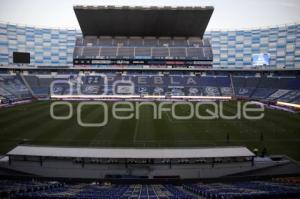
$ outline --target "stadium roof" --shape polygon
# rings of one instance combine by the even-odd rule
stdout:
[[[64,147],[55,147],[33,146],[22,146],[18,146],[11,151],[6,155],[36,156],[49,157],[63,157],[86,158],[201,158],[236,157],[244,157],[255,156],[252,152],[245,147],[224,147],[202,148],[86,148]]]
[[[152,36],[161,37],[165,36],[172,37],[200,37],[202,38],[209,21],[214,9],[213,7],[131,7],[125,6],[121,7],[107,6],[74,6],[74,10],[83,34],[85,36],[89,35],[98,36]]]

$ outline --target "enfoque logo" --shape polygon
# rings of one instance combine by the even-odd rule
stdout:
[[[189,120],[195,118],[199,120],[214,120],[218,119],[229,120],[239,120],[243,119],[250,120],[259,120],[264,118],[264,107],[262,103],[236,101],[236,109],[233,114],[226,114],[223,101],[216,102],[216,101],[195,102],[185,101],[163,101],[159,102],[147,101],[138,102],[126,101],[111,102],[99,101],[80,101],[75,109],[72,102],[66,101],[55,101],[51,103],[50,110],[50,116],[56,120],[68,120],[74,117],[74,112],[76,112],[76,117],[78,125],[84,127],[102,127],[108,124],[109,119],[128,120],[134,119],[139,120],[142,114],[142,108],[146,106],[152,108],[152,119],[157,120],[162,119],[163,114],[167,114],[170,120]],[[87,93],[99,96],[106,96],[109,90],[109,88],[113,95],[133,95],[135,91],[135,87],[134,82],[127,80],[118,80],[108,85],[108,76],[101,74],[90,77],[84,76],[79,76],[73,79],[67,80],[58,80],[51,83],[50,89],[51,95],[60,95],[62,99],[64,96],[76,94],[78,97],[87,95]],[[90,106],[101,108],[101,121],[93,123],[84,122],[84,118],[83,109]],[[55,107],[64,105],[68,109],[67,113],[63,116],[55,114]],[[183,108],[188,111],[177,111]],[[102,89],[98,88],[100,83],[102,85]],[[95,84],[90,84],[94,82]]]
[[[87,101],[85,102],[81,102],[77,105],[76,112],[78,125],[85,127],[101,127],[107,125],[110,118],[121,120],[140,119],[142,112],[142,107],[147,106],[151,106],[153,111],[153,120],[162,119],[163,113],[167,113],[172,120],[189,120],[193,118],[196,118],[200,120],[214,120],[218,119],[229,120],[238,120],[242,119],[251,120],[261,120],[264,116],[264,106],[257,104],[253,108],[254,102],[244,102],[246,103],[237,102],[237,109],[235,114],[227,115],[225,114],[223,102],[198,102],[194,103],[185,101],[179,102],[131,102],[127,101],[123,102],[111,102],[113,107],[109,108],[108,102],[98,101]],[[56,120],[67,120],[72,118],[74,114],[72,102],[62,101],[57,101],[50,104],[50,113],[51,117]],[[83,112],[83,108],[89,106],[96,106],[102,109],[101,113],[104,114],[99,118],[103,118],[102,121],[95,123],[89,123],[83,122],[84,118],[82,112]],[[58,116],[53,113],[56,106],[63,106],[61,105],[68,107],[68,113],[64,116]],[[187,108],[186,114],[184,115],[177,112],[179,106]]]

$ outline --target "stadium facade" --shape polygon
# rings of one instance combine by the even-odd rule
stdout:
[[[5,65],[13,63],[13,59],[12,55],[14,51],[30,52],[31,56],[31,60],[30,60],[33,65],[52,65],[71,66],[73,59],[73,53],[75,42],[76,35],[79,35],[79,32],[75,30],[65,29],[59,29],[39,28],[6,24],[0,24],[0,63]]]
[[[213,31],[206,31],[204,38],[209,38],[211,42],[213,54],[213,67],[252,67],[252,55],[262,53],[270,53],[270,68],[300,68],[300,24],[285,25],[266,28],[260,28],[248,30],[241,30],[227,31],[223,30]],[[73,29],[57,29],[41,28],[0,23],[0,64],[4,65],[13,64],[13,59],[12,55],[14,51],[30,52],[31,56],[31,65],[39,65],[69,67],[73,67],[73,53],[75,45],[76,37],[81,36],[81,31]]]

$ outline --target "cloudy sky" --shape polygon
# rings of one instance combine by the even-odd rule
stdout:
[[[7,22],[32,26],[47,27],[74,28],[80,29],[73,10],[73,5],[110,5],[149,6],[214,6],[215,10],[209,24],[208,29],[231,29],[248,28],[269,26],[288,23],[300,22],[300,0],[180,0],[109,0],[0,0],[0,22]]]

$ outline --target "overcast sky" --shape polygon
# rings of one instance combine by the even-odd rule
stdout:
[[[141,6],[214,6],[215,10],[209,24],[208,29],[231,29],[248,28],[269,26],[288,23],[300,22],[300,0],[164,0],[114,0],[116,1],[108,0],[0,0],[0,21],[32,26],[45,27],[75,28],[80,29],[73,10],[73,5],[118,5]]]

